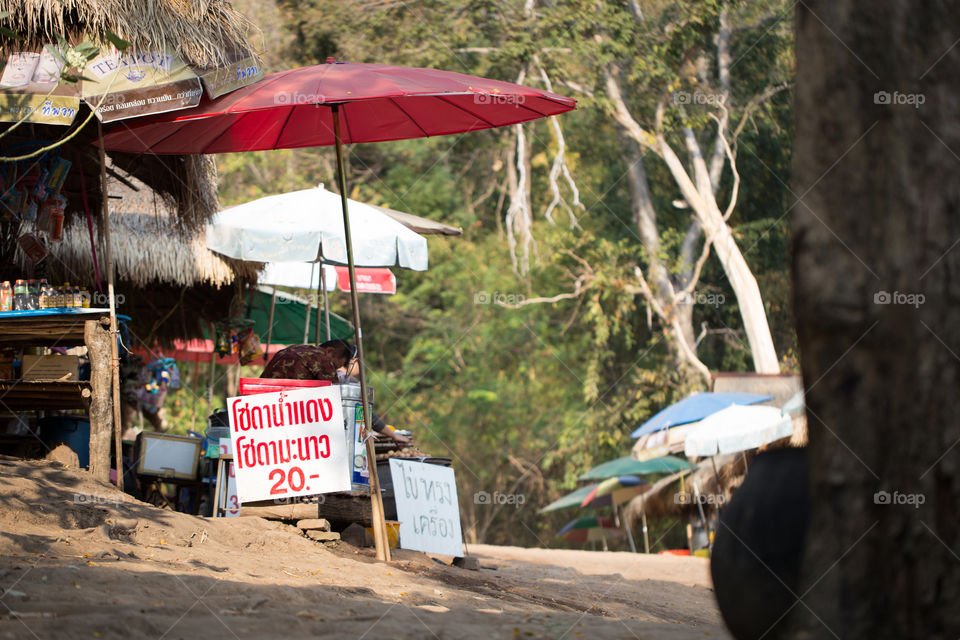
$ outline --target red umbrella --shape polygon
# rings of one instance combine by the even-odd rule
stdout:
[[[499,127],[563,113],[576,108],[575,100],[534,88],[440,70],[359,63],[335,63],[328,59],[327,63],[280,72],[214,100],[205,99],[197,108],[124,122],[105,134],[105,148],[118,151],[166,154],[217,153],[335,145],[335,110],[316,106],[338,106],[343,143],[373,142],[443,135]]]
[[[466,132],[509,125],[563,113],[576,107],[576,101],[556,94],[519,85],[446,71],[360,63],[337,63],[330,57],[326,63],[273,74],[258,82],[212,100],[205,100],[195,109],[158,115],[120,123],[104,136],[103,144],[106,149],[138,153],[175,154],[200,154],[335,145],[350,276],[354,326],[360,366],[361,398],[364,416],[370,416],[352,247],[341,144],[407,139]],[[379,558],[386,561],[390,559],[376,467],[372,464],[370,476],[375,538]],[[367,441],[367,456],[372,460],[375,455],[371,439]]]

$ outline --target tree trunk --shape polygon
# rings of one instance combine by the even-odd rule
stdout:
[[[110,482],[110,464],[111,438],[113,434],[113,418],[111,388],[112,377],[110,335],[109,331],[96,320],[85,321],[84,337],[88,352],[91,368],[90,380],[92,393],[88,415],[90,422],[89,470],[98,481]]]
[[[960,386],[960,231],[958,165],[960,130],[957,123],[960,65],[955,4],[807,0],[797,5],[796,141],[793,174],[797,202],[793,208],[795,307],[808,409],[811,512],[798,595],[802,600],[788,620],[794,638],[957,638],[960,633],[960,459],[957,390]]]

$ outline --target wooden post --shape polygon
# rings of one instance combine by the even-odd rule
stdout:
[[[620,515],[620,519],[625,529],[627,536],[628,541],[631,552],[637,553],[637,551],[631,527],[630,528],[629,520],[624,512],[623,506],[619,511]]]
[[[110,460],[110,439],[112,431],[111,383],[110,336],[107,326],[102,325],[99,320],[89,320],[85,322],[84,338],[91,367],[90,382],[92,391],[89,410],[90,426],[90,471],[97,480],[109,482]]]
[[[110,346],[113,363],[113,406],[114,440],[117,474],[116,485],[122,492],[123,484],[122,445],[121,440],[122,424],[120,410],[119,358],[117,341],[119,334],[117,326],[114,271],[110,231],[108,192],[105,154],[101,122],[97,120],[99,142],[100,170],[104,236],[106,249],[106,262],[110,319],[111,342]]]
[[[641,516],[642,518],[642,527],[645,553],[648,554],[650,553],[650,549],[648,535],[648,528],[646,515],[645,510],[645,497],[642,506]]]

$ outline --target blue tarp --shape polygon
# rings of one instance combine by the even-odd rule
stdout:
[[[660,411],[632,433],[631,437],[636,438],[667,428],[699,421],[714,413],[735,404],[742,405],[750,405],[771,400],[774,396],[737,392],[726,392],[722,393],[708,392],[701,392],[690,396]]]

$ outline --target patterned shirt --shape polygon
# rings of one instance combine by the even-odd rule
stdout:
[[[311,345],[296,345],[284,349],[276,353],[266,367],[260,377],[265,378],[279,378],[305,380],[323,380],[338,383],[337,366],[328,356],[323,348]]]

